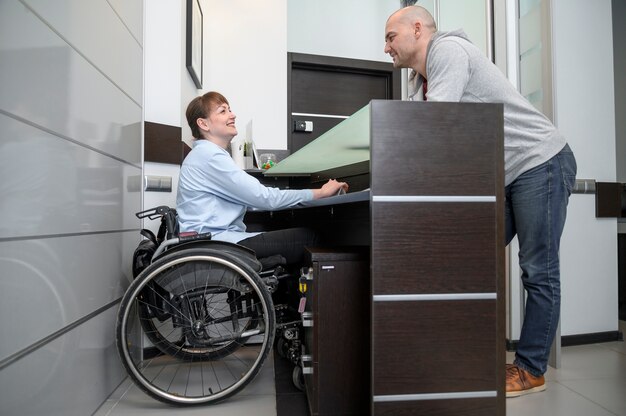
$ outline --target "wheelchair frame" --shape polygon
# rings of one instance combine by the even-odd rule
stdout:
[[[146,393],[157,400],[174,405],[196,405],[216,403],[237,393],[253,380],[271,350],[277,331],[281,340],[279,351],[285,350],[285,341],[294,350],[292,339],[299,345],[294,335],[294,321],[276,325],[276,312],[271,294],[276,290],[279,278],[286,277],[281,264],[269,264],[264,268],[252,250],[236,244],[211,240],[211,234],[179,233],[176,210],[165,205],[135,214],[139,218],[162,219],[158,236],[145,229],[140,233],[146,237],[135,252],[133,272],[135,278],[123,296],[119,309],[116,327],[116,345],[123,364],[132,380]],[[299,359],[299,353],[291,352],[292,361]],[[147,340],[152,346],[146,349]]]

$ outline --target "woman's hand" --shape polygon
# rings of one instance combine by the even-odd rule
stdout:
[[[348,184],[344,182],[338,182],[337,180],[331,179],[326,183],[319,189],[314,189],[313,191],[314,195],[314,199],[318,199],[333,196],[338,194],[340,190],[347,192],[348,188]]]

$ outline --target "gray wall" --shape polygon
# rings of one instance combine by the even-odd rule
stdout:
[[[143,0],[112,0],[1,0],[0,6],[0,219],[0,415],[87,415],[93,413],[125,376],[115,349],[114,328],[118,302],[130,279],[130,255],[138,239],[139,222],[132,214],[140,208],[141,193],[132,180],[141,176],[143,76]]]

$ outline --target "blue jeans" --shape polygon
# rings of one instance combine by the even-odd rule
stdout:
[[[550,349],[558,325],[560,310],[560,271],[559,252],[560,240],[565,223],[568,200],[574,185],[577,168],[574,156],[567,144],[559,153],[546,162],[522,174],[505,188],[505,217],[506,245],[517,235],[519,242],[519,263],[522,270],[522,281],[527,297],[524,319],[514,363],[538,377],[546,372]]]

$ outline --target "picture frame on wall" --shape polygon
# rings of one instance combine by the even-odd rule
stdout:
[[[203,13],[199,0],[187,0],[186,56],[186,65],[191,77],[197,89],[201,89],[203,81],[202,79],[203,59]]]

